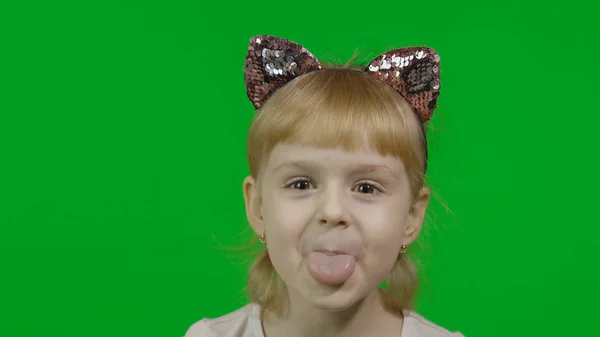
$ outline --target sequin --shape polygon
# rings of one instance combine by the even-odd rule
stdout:
[[[436,107],[440,88],[439,56],[435,50],[425,47],[408,47],[391,51],[386,54],[393,54],[390,68],[385,69],[381,66],[388,63],[384,58],[384,54],[376,58],[368,64],[367,69],[371,75],[385,82],[393,88],[405,98],[411,105],[422,121],[425,122],[431,118]]]
[[[391,67],[391,63],[386,59],[382,59],[382,62],[381,69],[390,69]]]
[[[436,107],[440,88],[439,56],[435,50],[425,47],[408,47],[393,50],[379,56],[370,62],[365,70],[368,74],[385,82],[393,88],[408,101],[423,123],[431,118]],[[288,40],[266,35],[262,35],[251,38],[244,70],[248,97],[257,109],[261,107],[272,93],[293,79],[309,72],[322,69],[321,63],[304,47]]]
[[[422,122],[428,121],[432,117],[440,91],[440,79],[439,56],[435,50],[425,47],[409,47],[393,50],[379,56],[370,62],[365,69],[366,73],[388,84],[397,92],[406,99]],[[244,69],[247,94],[254,107],[259,109],[272,94],[287,83],[297,77],[310,72],[323,69],[321,63],[304,47],[288,40],[266,35],[262,35],[251,38]],[[427,145],[425,141],[425,169],[427,169]]]
[[[263,35],[251,38],[244,69],[247,94],[250,100],[257,109],[261,107],[270,95],[282,86],[296,77],[309,72],[322,69],[320,62],[307,50],[303,47],[293,42],[272,36]]]

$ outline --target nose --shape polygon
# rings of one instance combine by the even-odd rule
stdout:
[[[319,212],[318,216],[319,224],[330,226],[349,226],[349,202],[347,199],[347,195],[344,193],[342,188],[330,187],[322,194],[319,203]]]

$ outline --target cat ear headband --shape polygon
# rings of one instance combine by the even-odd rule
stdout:
[[[440,81],[439,56],[435,50],[427,47],[407,47],[389,51],[373,59],[364,70],[368,74],[388,84],[404,98],[411,106],[422,122],[428,121],[432,116],[437,104],[440,87]],[[289,40],[267,35],[259,35],[251,38],[247,56],[245,60],[245,81],[248,97],[256,109],[261,107],[271,94],[293,79],[307,73],[323,69],[321,63],[306,49],[302,46]]]

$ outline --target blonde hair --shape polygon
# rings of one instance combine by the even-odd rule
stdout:
[[[296,78],[281,88],[269,98],[255,116],[248,135],[247,154],[251,174],[257,182],[261,179],[262,171],[273,148],[279,143],[288,143],[323,148],[339,147],[346,150],[362,150],[366,146],[384,156],[390,155],[401,159],[406,167],[414,198],[424,184],[426,156],[426,142],[423,125],[405,99],[385,83],[370,76],[363,71],[352,67],[329,67]],[[262,312],[269,311],[281,316],[287,308],[287,287],[279,278],[265,249],[255,259],[249,271],[247,289],[250,299],[261,306]],[[387,280],[387,289],[383,290],[385,303],[388,309],[397,312],[413,307],[413,301],[418,285],[418,277],[413,262],[406,254],[400,254]]]

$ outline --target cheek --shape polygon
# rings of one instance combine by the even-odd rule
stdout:
[[[365,239],[368,252],[369,251],[367,255],[371,255],[383,261],[388,259],[395,260],[400,248],[403,235],[402,235],[404,226],[402,222],[391,222],[387,223],[383,223],[379,226],[375,226],[365,231]]]
[[[391,268],[395,262],[401,246],[405,223],[408,212],[408,207],[404,207],[401,203],[396,201],[370,207],[362,209],[360,213],[361,230],[365,244],[367,261],[370,266],[378,266],[383,269]]]
[[[289,283],[293,281],[301,268],[303,259],[300,250],[300,240],[306,228],[311,222],[311,205],[305,200],[292,200],[288,197],[275,195],[269,201],[268,206],[265,210],[265,222],[267,237],[267,248],[272,262],[278,274],[285,282]]]
[[[381,204],[373,204],[357,205],[355,214],[362,228],[361,229],[371,240],[385,242],[391,240],[397,239],[401,236],[405,226],[408,213],[408,208],[401,202],[394,199]]]
[[[265,201],[264,215],[265,227],[269,248],[272,258],[276,256],[281,257],[286,256],[295,260],[294,256],[299,254],[299,243],[303,233],[312,220],[311,216],[313,207],[312,202],[307,199],[295,199],[285,195],[271,194]]]
[[[403,228],[401,223],[386,222],[388,223],[382,223],[364,232],[365,254],[363,266],[366,277],[376,283],[379,283],[387,277],[395,264],[399,254],[401,245]]]
[[[294,198],[287,196],[274,194],[268,201],[265,211],[265,218],[267,229],[273,232],[280,232],[297,237],[299,237],[306,226],[310,223],[313,206],[312,200]]]

